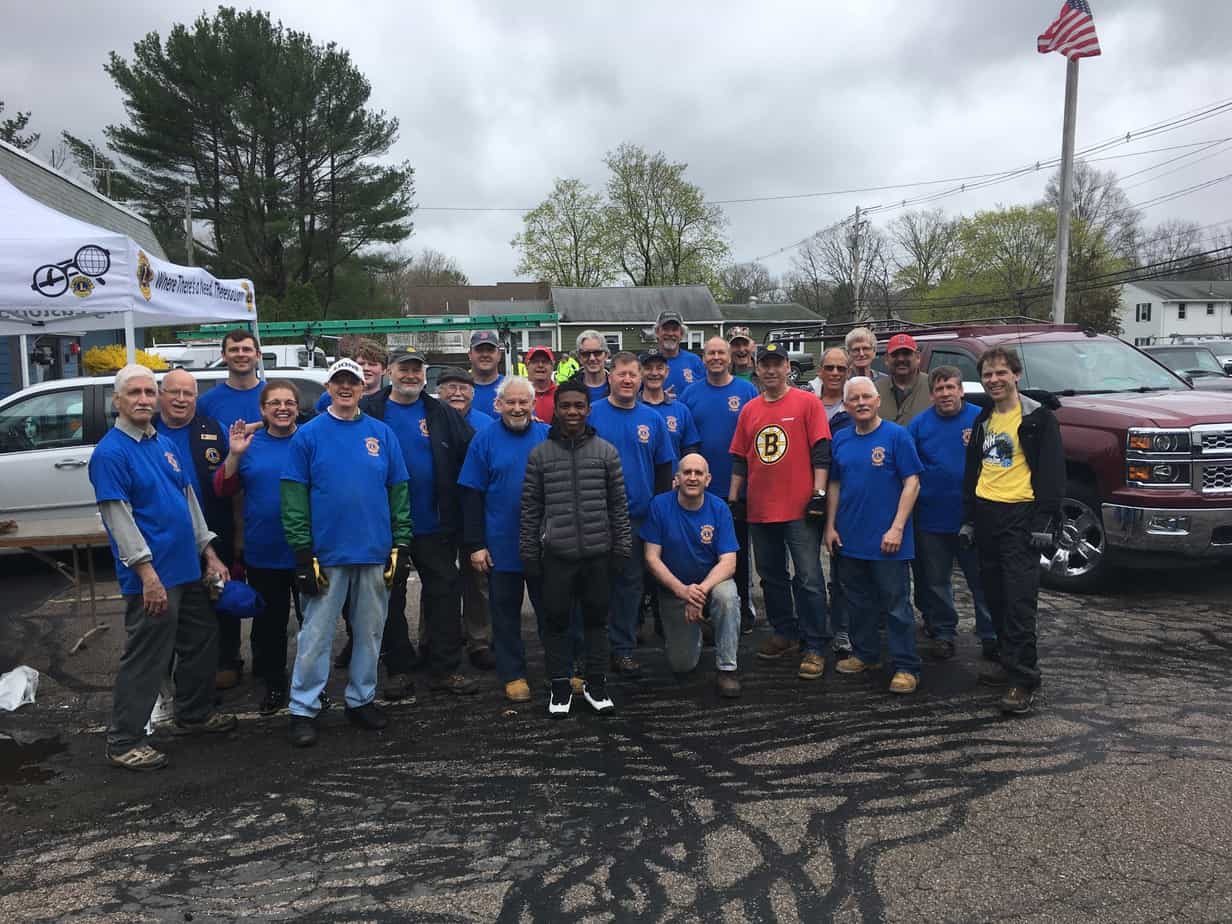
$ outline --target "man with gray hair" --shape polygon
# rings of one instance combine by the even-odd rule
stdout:
[[[664,357],[668,366],[668,374],[663,386],[666,393],[673,398],[680,398],[687,388],[705,377],[706,368],[701,358],[687,349],[681,349],[681,343],[687,335],[682,314],[674,309],[665,309],[659,313],[656,321],[655,334],[659,353]]]
[[[850,358],[849,377],[863,376],[869,378],[874,383],[885,374],[871,368],[876,355],[876,337],[871,330],[866,327],[857,327],[848,332],[845,338],[845,346]]]
[[[578,374],[573,377],[572,381],[578,381],[587,388],[591,406],[606,398],[610,392],[606,367],[609,352],[605,338],[598,330],[588,329],[578,335],[576,342],[578,356],[581,366]]]
[[[146,366],[127,365],[117,373],[112,398],[118,415],[115,427],[103,436],[92,455],[88,471],[115,559],[117,577],[125,602],[125,645],[113,693],[112,719],[107,734],[107,760],[113,765],[136,771],[154,770],[167,765],[167,755],[145,744],[145,726],[174,655],[175,719],[169,729],[174,736],[229,732],[236,727],[236,717],[213,712],[214,680],[218,644],[216,616],[201,578],[214,582],[227,580],[230,575],[210,544],[215,537],[207,527],[188,472],[171,441],[158,434],[152,423],[159,395],[154,376]]]

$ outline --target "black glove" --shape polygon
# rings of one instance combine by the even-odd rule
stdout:
[[[324,588],[328,587],[328,580],[316,559],[310,551],[301,551],[296,553],[296,564],[295,575],[296,587],[301,595],[317,596]]]
[[[825,494],[815,492],[810,499],[806,507],[805,514],[806,520],[815,525],[820,526],[824,526],[827,513],[827,500]]]
[[[522,564],[523,574],[526,579],[541,579],[543,574],[541,559],[535,559],[531,560],[523,559]]]
[[[728,505],[734,521],[742,522],[747,520],[747,505],[745,499],[737,499],[735,500],[728,500]]]
[[[964,550],[969,550],[973,548],[975,544],[975,532],[973,524],[968,523],[964,523],[961,527],[958,534],[958,539],[959,547]]]

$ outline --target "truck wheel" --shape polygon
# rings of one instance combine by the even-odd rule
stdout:
[[[798,383],[803,373],[801,366],[795,362],[790,363],[789,377],[789,382],[793,384]]]
[[[1041,554],[1041,578],[1044,585],[1053,589],[1071,592],[1086,593],[1099,591],[1108,580],[1110,569],[1106,554],[1106,540],[1099,503],[1088,488],[1080,483],[1069,482],[1061,504],[1061,521],[1058,546]]]

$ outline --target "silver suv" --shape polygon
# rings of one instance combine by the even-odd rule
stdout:
[[[112,402],[112,376],[66,378],[40,383],[0,400],[0,520],[17,519],[25,521],[93,516],[96,506],[87,468],[94,447],[114,422],[116,417]],[[266,379],[291,379],[301,391],[302,408],[310,414],[324,388],[326,370],[291,368],[266,370]],[[227,370],[194,370],[201,394],[226,377]]]

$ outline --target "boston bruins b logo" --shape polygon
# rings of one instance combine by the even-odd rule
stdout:
[[[784,429],[777,425],[770,425],[761,429],[755,436],[754,443],[758,458],[765,464],[774,464],[786,454],[788,446],[788,438]]]

